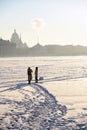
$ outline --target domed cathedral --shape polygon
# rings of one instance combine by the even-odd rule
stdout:
[[[22,40],[21,39],[21,35],[20,33],[20,38],[16,31],[16,29],[14,29],[14,32],[11,37],[11,43],[15,43],[16,44],[16,48],[26,48],[27,46],[27,44],[23,44]]]

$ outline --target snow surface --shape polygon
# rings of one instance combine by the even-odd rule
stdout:
[[[0,58],[0,130],[9,130],[7,129],[14,130],[87,130],[87,57],[35,57],[19,58],[21,57],[17,58]],[[41,81],[40,79],[38,84],[34,83],[34,72],[33,73],[33,80],[31,84],[29,86],[27,83],[27,69],[29,65],[33,70],[34,71],[36,65],[37,66],[39,67],[39,76],[44,78]]]

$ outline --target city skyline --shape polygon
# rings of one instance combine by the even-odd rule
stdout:
[[[0,37],[4,39],[10,40],[11,38],[11,34],[13,33],[14,29],[16,29],[18,34],[22,33],[21,34],[22,38],[22,41],[27,43],[29,47],[34,46],[37,42],[37,40],[39,36],[39,41],[41,45],[53,44],[66,45],[72,44],[73,45],[80,45],[87,46],[87,2],[84,0],[59,0],[36,0],[38,1],[32,0],[33,1],[27,0],[14,0],[16,1],[8,0],[0,0]],[[45,23],[45,26],[43,28],[39,29],[39,35],[38,32],[32,26],[32,21],[36,21],[39,22],[40,26],[37,25],[38,28],[42,26],[43,23]],[[42,23],[41,24],[41,19],[42,21]]]

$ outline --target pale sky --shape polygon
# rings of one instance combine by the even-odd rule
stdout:
[[[40,19],[44,21],[45,25],[40,31],[39,37],[39,41],[41,45],[54,44],[63,45],[67,44],[68,46],[69,44],[76,45],[86,45],[87,47],[87,0],[0,0],[0,37],[9,41],[14,30],[15,28],[17,32],[17,33],[22,36],[22,41],[27,43],[29,47],[35,45],[37,42],[37,35],[35,30],[32,26],[32,22],[35,18],[36,20]]]

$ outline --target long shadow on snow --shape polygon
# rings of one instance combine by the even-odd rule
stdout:
[[[43,82],[52,82],[52,81],[63,81],[63,80],[72,80],[72,79],[78,79],[78,78],[86,78],[86,76],[77,76],[77,77],[70,77],[70,76],[61,76],[61,77],[48,78],[43,80],[39,80],[39,83],[43,83]],[[21,84],[17,84],[16,87],[13,88],[13,87],[12,88],[10,87],[9,88],[1,91],[0,92],[5,92],[5,91],[13,91],[17,89],[21,89],[22,87],[25,87],[27,85],[27,83],[21,83]],[[21,81],[19,80],[17,82],[19,81],[19,82],[22,82],[24,81],[27,82],[27,80],[23,80]],[[32,80],[34,82],[34,80]],[[13,82],[11,81],[11,82]],[[9,82],[10,83],[10,82]],[[11,86],[12,86],[12,85]],[[6,87],[6,86],[5,87]]]
[[[84,77],[72,77],[66,76],[62,76],[60,77],[48,78],[43,80],[39,80],[39,83],[48,82],[57,81],[68,80],[80,78],[86,78]],[[1,92],[9,91],[13,91],[17,89],[20,89],[26,86],[28,84],[26,83],[20,83],[22,84],[19,83],[15,86],[17,87],[11,87],[12,85],[7,89],[0,91]],[[32,80],[33,82],[35,81],[33,80]],[[40,87],[40,86],[41,85],[37,86]],[[24,81],[25,81],[25,80],[24,79]],[[26,81],[27,81],[27,80],[26,79]],[[14,85],[14,84],[13,83],[13,85]]]
[[[20,83],[22,84],[17,84],[16,87],[11,87],[13,88],[9,87],[8,89],[5,89],[1,91],[0,92],[12,91],[23,88],[24,87],[29,84],[25,83]]]

